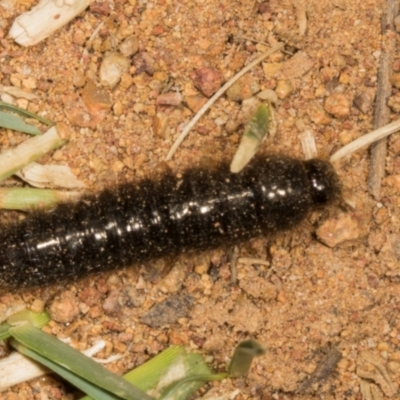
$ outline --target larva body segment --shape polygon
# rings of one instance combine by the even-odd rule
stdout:
[[[50,212],[41,211],[33,214],[18,224],[6,227],[0,235],[0,287],[13,288],[39,286],[78,278],[94,272],[106,271],[170,255],[174,255],[188,251],[201,251],[234,244],[258,236],[292,228],[307,216],[310,210],[333,201],[340,191],[337,177],[329,163],[316,159],[305,162],[287,157],[259,156],[239,174],[230,174],[228,164],[223,164],[212,170],[194,168],[186,171],[179,177],[169,174],[156,181],[146,179],[136,184],[126,184],[112,189],[108,189],[95,196],[87,196],[74,204],[61,204]]]

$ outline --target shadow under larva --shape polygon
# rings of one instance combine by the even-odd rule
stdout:
[[[241,242],[260,236],[292,228],[305,219],[311,210],[331,203],[340,197],[340,184],[337,176],[329,162],[317,159],[303,161],[287,157],[259,155],[238,174],[229,173],[229,164],[223,163],[214,169],[192,168],[184,171],[179,177],[167,172],[158,180],[145,179],[136,183],[122,185],[95,195],[83,197],[77,204],[61,204],[51,211],[42,211],[34,213],[18,224],[4,227],[0,235],[0,288],[17,288],[39,286],[76,279],[92,273],[107,271],[166,256],[172,256],[191,251],[201,251]]]

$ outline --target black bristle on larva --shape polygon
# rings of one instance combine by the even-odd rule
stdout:
[[[135,184],[125,184],[113,189],[108,189],[94,196],[86,196],[77,203],[59,205],[51,211],[42,211],[34,213],[18,224],[4,227],[0,235],[0,287],[7,288],[31,287],[72,280],[96,272],[107,271],[166,256],[172,256],[189,251],[200,251],[237,243],[262,235],[292,228],[305,218],[311,209],[335,201],[340,191],[339,181],[331,165],[325,161],[314,159],[306,162],[286,157],[268,156],[256,157],[240,174],[229,173],[229,164],[223,164],[212,170],[193,168],[182,173],[180,177],[168,173],[158,180],[145,179]]]

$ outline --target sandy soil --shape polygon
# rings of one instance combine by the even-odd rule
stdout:
[[[299,136],[308,129],[314,134],[320,156],[326,157],[347,143],[373,129],[374,97],[379,83],[378,72],[382,51],[389,40],[397,41],[396,31],[381,35],[381,19],[386,5],[380,0],[313,0],[307,1],[193,0],[120,0],[95,3],[72,22],[45,41],[27,49],[19,46],[6,35],[15,17],[36,3],[29,0],[0,2],[0,85],[19,87],[38,96],[35,100],[15,99],[19,105],[71,126],[72,140],[61,149],[39,161],[67,165],[94,190],[147,175],[159,167],[178,171],[203,160],[211,154],[216,159],[231,159],[239,141],[243,123],[249,115],[247,109],[265,89],[273,89],[280,99],[276,107],[278,131],[263,144],[263,150],[304,158]],[[207,389],[234,399],[363,399],[399,398],[400,360],[399,204],[400,174],[400,139],[395,134],[389,141],[386,169],[379,201],[368,194],[369,151],[365,149],[335,165],[353,209],[335,209],[312,214],[299,229],[272,239],[262,238],[233,249],[223,249],[177,261],[165,277],[147,273],[148,267],[127,269],[60,286],[25,292],[0,293],[0,316],[25,306],[34,310],[49,309],[54,320],[45,329],[60,338],[70,337],[77,348],[86,349],[99,337],[107,341],[107,347],[98,357],[127,353],[107,367],[121,374],[173,344],[181,344],[208,357],[214,369],[223,371],[237,342],[252,337],[265,345],[268,354],[256,360],[247,378],[211,384]],[[165,164],[164,158],[179,132],[213,91],[277,41],[286,42],[285,52],[277,52],[248,74],[202,118],[171,160]],[[4,399],[74,399],[73,389],[53,378],[21,384],[0,395]],[[115,87],[100,86],[100,67],[111,51],[126,52],[128,67]],[[165,322],[148,316],[150,308],[176,295],[194,300]],[[392,110],[397,111],[400,60],[392,53],[393,86],[390,93]],[[0,140],[2,151],[21,142],[26,136],[3,130]],[[17,217],[15,212],[4,217]]]

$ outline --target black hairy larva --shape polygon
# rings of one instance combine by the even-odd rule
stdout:
[[[126,184],[101,192],[97,195],[85,196],[75,204],[62,204],[49,211],[35,212],[18,224],[4,227],[0,235],[0,287],[13,288],[37,286],[74,279],[95,272],[106,271],[170,255],[174,256],[187,251],[200,251],[237,243],[254,237],[292,228],[305,218],[310,210],[330,203],[336,199],[340,190],[339,181],[330,163],[317,159],[302,161],[286,157],[264,155],[256,158],[238,174],[231,174],[227,163],[213,169],[195,168],[187,170],[178,176],[168,173],[156,180],[145,179],[134,184]]]

